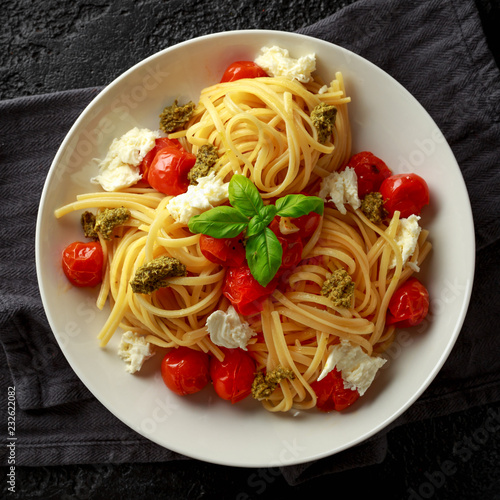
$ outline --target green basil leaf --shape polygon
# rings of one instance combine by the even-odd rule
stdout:
[[[263,231],[271,222],[275,216],[277,211],[276,207],[270,204],[265,206],[260,210],[259,214],[254,216],[250,221],[247,230],[247,237],[255,235]]]
[[[228,195],[230,204],[246,216],[251,217],[258,214],[264,205],[263,206],[263,201],[257,188],[251,181],[244,176],[239,174],[234,174],[230,181],[228,189]]]
[[[251,272],[254,278],[258,281],[261,286],[267,286],[274,277],[281,265],[283,250],[281,245],[275,234],[267,227],[263,231],[248,238],[246,245],[246,257]]]
[[[232,238],[240,234],[248,225],[249,219],[235,208],[227,206],[220,206],[211,209],[201,214],[191,217],[188,224],[189,230],[193,233],[200,233],[217,238]]]
[[[324,205],[324,199],[314,196],[308,196],[300,194],[287,195],[277,200],[276,205],[278,215],[284,217],[298,217],[309,214],[310,212],[314,212],[320,215],[323,215]]]

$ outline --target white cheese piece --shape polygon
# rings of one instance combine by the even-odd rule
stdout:
[[[395,240],[401,252],[403,265],[404,266],[407,261],[413,254],[415,250],[421,230],[419,224],[420,216],[412,215],[407,218],[399,219],[398,226],[395,237]],[[394,255],[389,266],[390,270],[396,266],[396,258]]]
[[[415,272],[420,272],[420,268],[417,263],[409,261],[407,261],[406,264],[407,267],[411,269]]]
[[[155,354],[150,343],[146,342],[145,338],[130,331],[123,333],[118,350],[118,355],[123,359],[126,364],[126,370],[130,373],[134,373],[138,371],[142,368],[144,362]]]
[[[226,312],[219,310],[215,311],[207,318],[206,325],[211,338],[212,342],[217,345],[228,348],[240,348],[247,351],[247,345],[249,340],[256,332],[251,328],[247,322],[241,320],[233,306],[229,306]]]
[[[214,204],[220,203],[228,198],[228,189],[229,183],[224,183],[219,179],[214,178],[216,173],[212,172],[207,176],[199,178],[197,185],[190,185],[185,193],[179,195],[172,198],[167,205],[167,209],[174,219],[178,222],[187,224],[192,216],[202,213],[214,207]]]
[[[99,175],[91,179],[91,182],[95,184],[100,184],[104,190],[110,192],[115,191],[129,187],[137,183],[142,177],[138,168],[123,164],[119,164],[118,161],[114,161],[109,164],[109,168],[103,169]]]
[[[333,201],[337,209],[343,214],[347,213],[345,206],[345,203],[349,203],[354,209],[358,209],[362,205],[358,195],[358,189],[357,176],[355,170],[349,167],[341,172],[334,172],[322,180],[319,195],[326,201]]]
[[[146,154],[155,146],[155,141],[160,135],[158,131],[152,131],[148,129],[140,129],[135,127],[119,138],[115,138],[112,142],[105,158],[99,162],[99,174],[91,179],[91,183],[100,184],[105,191],[114,191],[128,187],[138,182],[141,178],[141,174],[138,166],[141,162]]]
[[[373,381],[378,369],[386,363],[385,359],[377,357],[372,357],[367,354],[358,346],[354,346],[347,340],[342,339],[341,342],[333,347],[322,372],[318,378],[319,381],[335,368],[340,371],[344,382],[344,388],[358,391],[362,397]]]
[[[296,59],[289,56],[288,50],[275,46],[270,47],[261,47],[261,54],[253,61],[260,67],[265,70],[267,74],[274,77],[283,76],[291,79],[295,79],[303,83],[308,83],[311,79],[311,73],[315,71],[316,67],[316,59],[315,54],[309,54]]]

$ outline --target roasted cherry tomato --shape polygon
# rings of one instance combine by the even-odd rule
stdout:
[[[221,83],[235,81],[240,79],[247,78],[268,77],[267,73],[259,66],[252,61],[238,61],[229,65],[222,76]]]
[[[174,291],[173,291],[171,287],[167,286],[168,287],[162,287],[156,290],[154,294],[158,302],[160,307],[164,309],[173,309],[178,307],[176,300],[176,295]]]
[[[266,287],[261,286],[252,275],[247,264],[237,267],[228,268],[224,279],[223,292],[224,296],[229,299],[238,313],[244,315],[252,315],[261,311],[263,307],[263,302],[272,294],[276,287],[278,282],[278,278],[274,278]]]
[[[247,352],[239,348],[231,349],[221,348],[225,355],[224,359],[220,362],[214,355],[210,360],[210,376],[212,380],[215,391],[222,399],[230,401],[234,404],[240,401],[250,395],[256,369],[254,360]]]
[[[175,147],[168,146],[159,150],[156,154],[149,168],[148,177],[148,181],[151,187],[164,194],[175,196],[186,192],[189,184],[188,173],[194,165],[196,160],[196,156],[183,150]]]
[[[393,295],[389,303],[386,321],[386,325],[394,325],[399,328],[411,327],[419,324],[424,320],[428,313],[429,305],[429,295],[425,286],[417,279],[412,277],[407,280]]]
[[[277,237],[281,237],[284,236],[280,229],[280,221],[281,217],[279,216],[275,216],[269,225],[269,227]]]
[[[297,265],[301,261],[305,235],[310,231],[309,237],[316,228],[320,220],[313,216],[309,217],[313,212],[311,214],[298,218],[290,218],[290,223],[298,227],[299,231],[287,234],[282,233],[280,227],[280,221],[281,217],[277,216],[270,223],[269,227],[277,237],[283,249],[282,262],[279,270],[289,269]],[[320,217],[318,214],[314,214]]]
[[[282,259],[282,263],[279,269],[289,269],[296,266],[301,260],[303,248],[303,244],[301,238],[296,234],[292,234],[287,237],[278,236],[278,239],[282,246],[283,250]]]
[[[242,237],[239,236],[234,238],[216,238],[202,234],[199,243],[202,254],[211,262],[227,267],[235,267],[240,266],[245,262],[246,252]]]
[[[382,183],[379,190],[384,200],[384,207],[387,211],[389,216],[392,217],[395,211],[400,211],[400,218],[406,218],[413,214],[419,215],[423,207],[429,203],[429,190],[426,181],[421,177],[413,173],[399,174],[388,177]]]
[[[359,391],[344,388],[344,384],[341,374],[337,369],[332,369],[324,378],[319,381],[316,381],[310,384],[317,396],[317,401],[316,405],[319,410],[324,412],[341,411],[354,403],[359,397]]]
[[[69,280],[74,286],[81,287],[92,287],[101,283],[103,271],[103,261],[104,261],[102,248],[99,242],[73,242],[64,249],[62,257],[62,267],[65,274]]]
[[[369,193],[379,191],[381,185],[384,180],[392,175],[392,171],[388,167],[385,162],[370,152],[365,151],[352,155],[347,164],[342,170],[349,167],[354,169],[357,177],[358,189],[358,195],[361,200]]]
[[[139,165],[139,168],[144,180],[147,181],[150,166],[159,150],[160,150],[166,147],[173,147],[178,149],[183,150],[181,143],[176,139],[170,139],[166,137],[160,137],[155,140],[155,145],[144,157],[142,161]]]
[[[297,233],[302,239],[308,238],[314,233],[318,226],[321,220],[321,216],[315,212],[310,212],[309,214],[294,218],[290,219],[292,223],[299,228],[299,232]]]
[[[161,375],[166,386],[175,393],[182,396],[198,392],[204,388],[210,381],[209,368],[209,355],[203,352],[195,350],[185,346],[180,346],[167,353],[163,359],[161,365]]]

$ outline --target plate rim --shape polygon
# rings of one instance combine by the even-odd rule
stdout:
[[[369,60],[346,48],[322,39],[300,33],[263,29],[247,29],[215,32],[186,40],[165,48],[136,63],[107,84],[85,107],[66,133],[51,163],[44,182],[37,215],[35,237],[35,256],[37,280],[44,311],[50,326],[52,333],[70,366],[80,380],[100,403],[117,418],[146,439],[174,452],[196,459],[211,463],[241,467],[267,467],[277,465],[268,461],[258,464],[254,461],[234,463],[230,460],[214,460],[204,456],[174,447],[168,446],[142,433],[124,420],[123,416],[119,416],[98,396],[88,386],[84,376],[70,361],[71,357],[54,332],[54,324],[52,316],[47,307],[41,273],[40,248],[40,228],[44,211],[43,209],[50,183],[60,159],[69,143],[74,132],[86,118],[94,106],[109,93],[116,84],[126,79],[129,74],[146,65],[156,58],[160,58],[171,51],[194,42],[201,42],[206,39],[238,35],[285,35],[308,39],[314,42],[331,46],[371,66],[373,70],[381,73],[404,91],[435,126],[438,130],[442,131],[432,117],[416,97],[391,75]],[[284,465],[296,465],[338,454],[369,439],[395,421],[413,405],[427,389],[440,371],[454,347],[462,329],[471,300],[475,273],[476,253],[475,237],[470,243],[470,263],[471,275],[466,287],[459,315],[445,349],[441,354],[438,362],[420,386],[419,390],[413,394],[400,409],[365,433],[332,451],[327,450],[312,457],[299,458],[288,462]],[[474,237],[475,231],[471,205],[462,171],[446,138],[444,145],[455,162],[468,200],[468,219],[467,224]]]

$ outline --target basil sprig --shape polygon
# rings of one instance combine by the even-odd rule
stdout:
[[[193,233],[202,233],[217,238],[232,238],[237,236],[247,228],[250,219],[235,208],[226,206],[220,206],[207,211],[199,215],[191,217],[188,224],[189,230]]]
[[[213,208],[201,214],[192,216],[188,224],[189,230],[193,233],[201,233],[216,238],[233,238],[245,231],[246,249],[246,258],[253,277],[264,287],[274,278],[282,262],[283,250],[278,238],[268,227],[276,215],[284,217],[299,217],[314,212],[323,215],[324,201],[318,197],[299,194],[287,195],[277,200],[275,205],[271,204],[265,205],[256,186],[243,175],[235,174],[231,179],[228,189],[228,195],[231,206],[221,206]]]

